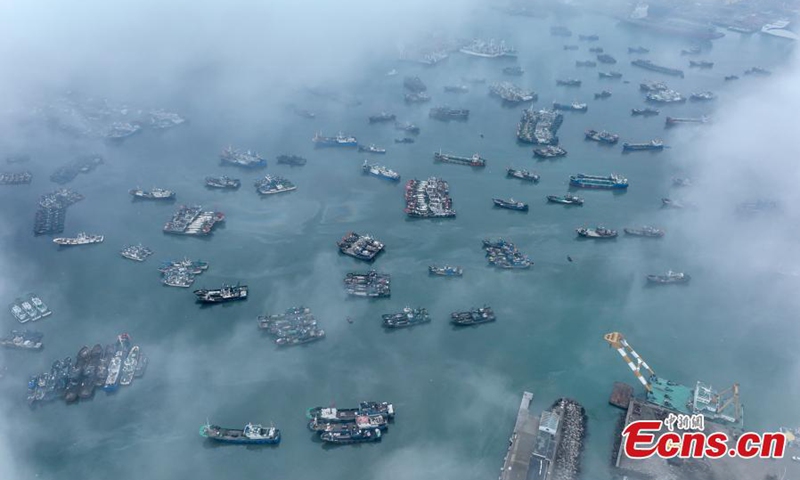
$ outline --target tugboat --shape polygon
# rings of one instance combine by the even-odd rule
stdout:
[[[381,432],[379,428],[371,429],[362,429],[355,425],[350,425],[340,430],[327,431],[320,434],[320,439],[324,442],[338,444],[347,444],[373,442],[381,441]]]
[[[629,228],[624,228],[624,231],[627,235],[643,237],[660,238],[666,234],[663,230],[650,226],[641,226],[643,227]]]
[[[608,98],[612,96],[612,92],[608,90],[604,90],[602,91],[594,94],[594,98],[597,99],[604,99]]]
[[[540,178],[538,174],[530,172],[527,170],[517,170],[512,167],[508,167],[506,170],[508,178],[509,177],[515,178],[530,182],[538,182]]]
[[[622,73],[615,71],[606,72],[600,71],[602,72],[598,72],[598,77],[601,78],[607,78],[618,79],[622,77]]]
[[[567,151],[561,147],[553,145],[549,145],[547,146],[534,148],[533,150],[534,156],[541,158],[555,158],[562,157],[567,155]]]
[[[516,201],[512,198],[508,200],[501,199],[497,198],[493,198],[492,200],[495,206],[506,209],[521,211],[527,212],[529,208],[528,204],[521,202]]]
[[[491,322],[497,320],[491,307],[485,305],[484,307],[475,309],[475,308],[468,311],[451,312],[451,322],[458,326],[468,326]]]
[[[626,142],[622,144],[623,148],[623,151],[637,151],[650,150],[659,151],[665,149],[663,142],[660,140],[654,139],[649,142],[641,143],[630,143]]]
[[[383,325],[388,328],[404,328],[430,322],[431,320],[426,308],[421,308],[413,309],[409,307],[405,307],[402,312],[391,314],[386,314],[382,315]]]
[[[619,139],[619,135],[608,132],[604,130],[599,132],[593,129],[590,129],[585,132],[585,139],[607,144],[616,144]]]
[[[379,123],[392,122],[396,120],[396,116],[397,115],[385,112],[381,112],[380,114],[374,115],[369,116],[369,124],[375,123]]]
[[[238,189],[241,185],[240,179],[235,179],[227,176],[213,177],[209,176],[205,178],[205,185],[210,188],[229,189]]]
[[[249,423],[242,429],[230,429],[208,424],[208,423],[200,428],[200,435],[211,440],[223,443],[242,444],[278,444],[281,440],[280,430],[274,427],[265,428],[260,425]]]
[[[576,231],[580,237],[598,239],[609,239],[617,237],[617,231],[599,226],[595,228],[584,228],[586,227],[577,228]]]
[[[144,190],[137,187],[136,189],[132,189],[128,192],[135,198],[153,200],[173,200],[175,197],[175,193],[169,190],[158,188],[153,188],[150,190]]]
[[[307,163],[307,159],[303,157],[295,155],[279,155],[276,159],[278,164],[284,164],[292,166],[292,167],[297,166],[303,166]]]
[[[552,195],[548,195],[547,198],[548,202],[553,203],[568,205],[576,205],[581,206],[584,204],[584,200],[581,198],[568,193],[562,196]]]
[[[386,154],[386,149],[378,147],[374,144],[370,144],[369,146],[365,146],[361,145],[358,146],[358,151],[361,152],[377,154]]]
[[[633,108],[631,111],[632,116],[652,116],[659,115],[660,111],[656,109],[647,107],[649,108]]]
[[[197,301],[201,303],[220,303],[237,300],[243,300],[247,298],[248,292],[248,287],[245,285],[240,285],[238,284],[235,286],[224,285],[221,289],[214,289],[210,290],[206,289],[199,289],[194,291],[194,293],[197,297]]]
[[[401,179],[400,175],[396,172],[386,167],[381,165],[375,164],[370,165],[366,159],[362,166],[362,170],[365,174],[369,174],[380,178],[392,181],[398,181]]]
[[[72,246],[99,243],[103,242],[104,238],[104,235],[96,235],[86,234],[85,232],[81,232],[77,234],[77,236],[72,238],[66,237],[58,237],[53,239],[53,242],[61,246]]]
[[[455,267],[447,265],[441,266],[442,267],[433,265],[428,267],[429,271],[429,274],[439,276],[462,276],[464,270],[460,267]]]
[[[691,278],[688,274],[682,273],[674,272],[670,270],[666,274],[662,275],[647,275],[647,282],[655,284],[684,284],[689,282]]]

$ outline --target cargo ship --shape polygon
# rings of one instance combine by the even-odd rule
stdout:
[[[199,432],[202,437],[218,442],[236,444],[278,444],[281,440],[281,435],[279,430],[275,427],[265,428],[257,424],[248,423],[241,429],[233,429],[223,428],[215,425],[207,424],[201,427]]]
[[[625,234],[633,236],[645,237],[660,238],[664,236],[665,234],[664,230],[660,229],[650,226],[643,226],[641,227],[627,227],[622,230],[626,233]]]
[[[431,321],[429,314],[425,308],[419,308],[413,309],[409,307],[404,307],[402,312],[382,315],[383,325],[387,328],[405,328],[415,326],[420,324],[427,323]]]
[[[226,285],[218,289],[199,289],[194,291],[195,294],[199,303],[221,303],[238,300],[243,300],[247,299],[248,293],[248,289],[247,285],[242,285],[238,284],[234,286]]]
[[[619,139],[619,135],[608,132],[604,130],[599,132],[593,129],[590,129],[585,132],[585,139],[607,144],[616,144]]]
[[[530,182],[539,182],[540,176],[527,170],[518,170],[511,167],[506,168],[507,177],[515,178]]]
[[[682,70],[658,65],[649,60],[639,59],[631,62],[631,65],[639,67],[645,69],[673,76],[684,77],[684,73]]]
[[[400,175],[396,172],[382,165],[374,164],[369,164],[367,160],[365,160],[362,169],[363,173],[375,176],[382,179],[393,181],[398,181],[401,179]]]
[[[455,155],[451,154],[443,153],[440,151],[434,153],[434,160],[438,162],[449,163],[474,167],[486,167],[486,160],[476,153],[469,157]]]
[[[516,201],[512,198],[507,200],[498,198],[493,198],[492,200],[495,206],[500,208],[526,212],[530,209],[527,203]]]
[[[248,168],[259,168],[267,166],[267,161],[256,153],[249,150],[245,152],[238,151],[231,146],[228,146],[220,155],[220,159],[223,164],[227,164],[237,166]]]
[[[581,237],[587,238],[598,239],[611,239],[617,237],[617,231],[600,226],[594,228],[590,228],[582,227],[576,229],[577,234]]]
[[[238,189],[241,185],[240,180],[226,176],[222,176],[216,177],[209,176],[204,179],[206,186],[210,188],[227,189]]]
[[[479,308],[473,308],[467,311],[459,311],[451,313],[451,322],[458,326],[468,326],[491,322],[495,321],[496,319],[495,315],[491,307],[487,306]]]
[[[153,188],[149,190],[144,190],[137,187],[136,189],[132,189],[128,192],[135,198],[153,200],[175,200],[175,193],[169,190],[158,188]]]
[[[622,144],[623,148],[623,151],[645,151],[643,150],[659,151],[663,150],[665,147],[662,141],[653,139],[649,142],[637,143],[632,143],[626,142]]]
[[[356,147],[358,143],[356,138],[352,136],[344,134],[340,132],[334,137],[327,137],[323,136],[318,131],[312,139],[315,145],[321,147]]]
[[[587,175],[583,174],[579,174],[575,175],[571,175],[569,180],[570,186],[581,188],[598,189],[627,189],[629,185],[627,179],[621,176],[614,174],[606,176]]]
[[[90,244],[101,243],[104,239],[103,235],[86,234],[85,232],[79,232],[76,237],[58,237],[53,239],[54,243],[60,246],[73,246]]]
[[[663,275],[647,275],[647,282],[654,284],[684,284],[689,282],[691,278],[688,274],[670,271]]]

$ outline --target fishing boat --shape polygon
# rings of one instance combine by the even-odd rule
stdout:
[[[208,423],[202,426],[199,433],[203,437],[218,442],[236,444],[278,444],[281,440],[281,435],[280,430],[274,427],[265,428],[258,424],[247,423],[243,429],[231,429],[221,427]]]

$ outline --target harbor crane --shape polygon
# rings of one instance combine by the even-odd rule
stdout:
[[[709,385],[698,381],[694,389],[687,387],[657,376],[654,371],[626,340],[620,332],[613,332],[604,335],[604,340],[617,351],[647,391],[646,397],[648,402],[682,413],[693,414],[702,414],[710,419],[725,422],[741,427],[743,423],[743,407],[740,402],[739,395],[739,383],[734,383],[731,387],[719,392]]]

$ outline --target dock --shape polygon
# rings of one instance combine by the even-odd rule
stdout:
[[[533,398],[533,394],[529,392],[524,392],[517,416],[514,430],[509,442],[509,447],[499,480],[527,480],[528,472],[532,462],[532,457],[538,432],[539,422],[538,417],[531,414],[529,408]],[[537,475],[532,478],[539,478]]]

